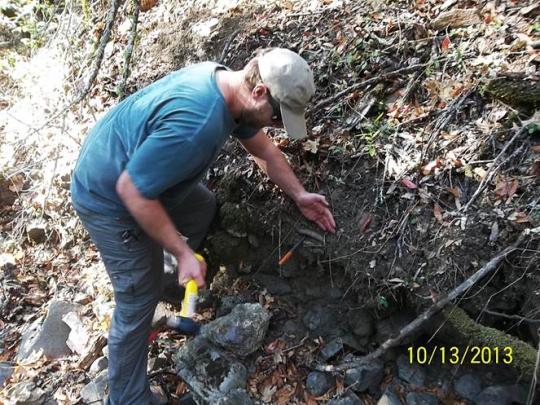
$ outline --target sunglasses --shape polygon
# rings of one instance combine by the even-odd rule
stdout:
[[[271,117],[272,121],[281,122],[282,120],[280,105],[271,95],[272,94],[268,93],[269,102],[272,108],[273,112]]]

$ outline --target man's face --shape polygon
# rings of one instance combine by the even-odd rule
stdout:
[[[273,99],[267,87],[263,84],[259,84],[252,90],[249,104],[244,109],[240,120],[242,124],[258,129],[265,127],[283,127],[279,105],[277,101]]]

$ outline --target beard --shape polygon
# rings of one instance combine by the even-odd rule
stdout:
[[[262,128],[265,126],[261,119],[261,112],[254,110],[248,110],[246,109],[242,111],[240,118],[238,122],[240,125],[249,127],[257,130]]]

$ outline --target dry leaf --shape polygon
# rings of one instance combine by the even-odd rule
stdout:
[[[506,198],[510,199],[516,192],[519,185],[518,181],[515,179],[509,180],[511,179],[505,179],[497,183],[495,191],[496,196],[500,199],[506,199]]]
[[[446,190],[456,198],[458,198],[457,199],[461,197],[461,190],[456,187],[448,187]]]
[[[360,222],[360,229],[361,233],[365,233],[367,231],[371,224],[373,218],[371,214],[367,213],[363,214],[361,219]]]
[[[437,203],[435,203],[434,206],[434,215],[438,222],[442,224],[443,223],[442,212],[440,205]]]
[[[437,159],[430,162],[426,165],[422,167],[422,174],[425,176],[431,174],[434,169],[440,167],[442,163],[440,159]]]
[[[401,178],[401,183],[406,187],[410,189],[416,189],[418,188],[416,184],[415,184],[411,181],[405,178],[403,178],[402,180]]]
[[[540,153],[540,145],[535,145],[531,147],[531,151],[535,153]]]
[[[517,223],[527,223],[531,222],[531,220],[527,215],[526,213],[522,212],[513,212],[508,218],[508,219]]]
[[[540,160],[536,160],[532,165],[530,171],[532,175],[536,176],[540,176]]]
[[[447,36],[445,36],[441,43],[441,49],[443,52],[441,53],[446,53],[451,43],[449,37]]]

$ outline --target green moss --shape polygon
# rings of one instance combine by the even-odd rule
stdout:
[[[497,329],[481,325],[469,317],[465,311],[458,307],[451,310],[443,311],[447,321],[445,334],[455,341],[456,344],[483,347],[497,348],[512,347],[512,365],[526,375],[531,376],[534,372],[536,361],[537,352],[533,347],[517,338],[501,331]],[[451,327],[451,331],[447,330]]]

